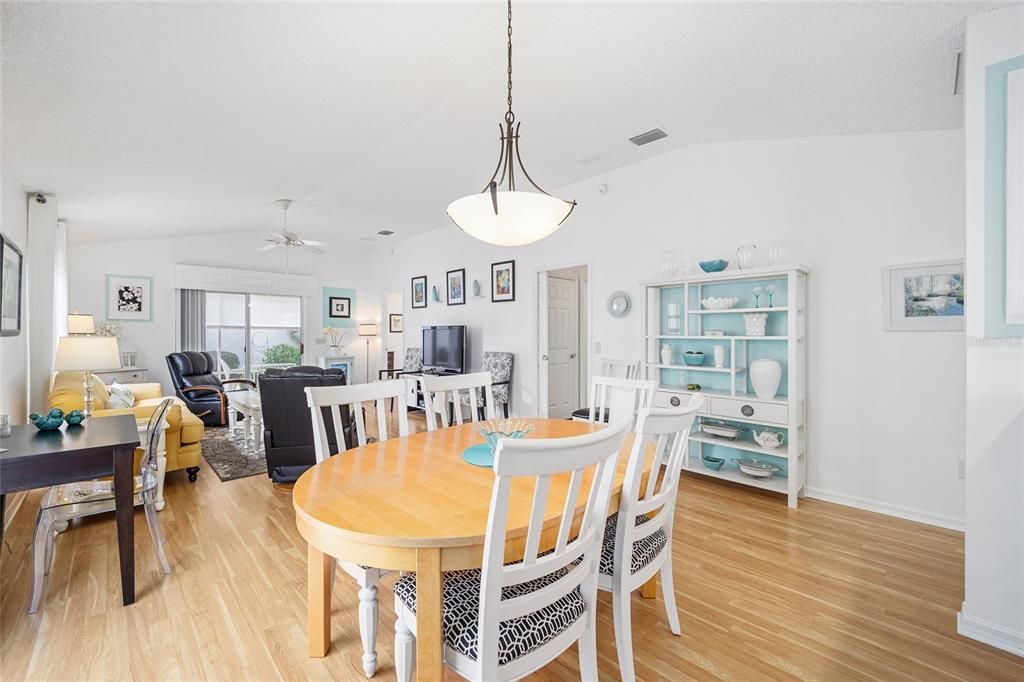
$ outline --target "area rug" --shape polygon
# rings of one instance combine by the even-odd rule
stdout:
[[[265,455],[261,452],[257,453],[247,453],[233,438],[226,427],[207,427],[201,444],[203,457],[214,471],[222,482],[253,476],[259,474],[267,475],[267,467]]]

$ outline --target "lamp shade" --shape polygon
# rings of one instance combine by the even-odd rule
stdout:
[[[358,335],[361,337],[368,337],[377,336],[378,332],[377,323],[360,323],[358,327]]]
[[[113,337],[89,336],[69,336],[59,338],[55,364],[55,370],[64,371],[86,371],[104,369],[117,369],[121,367],[121,361],[117,338]]]
[[[70,313],[67,317],[68,334],[95,334],[95,325],[93,315],[89,314]]]
[[[574,204],[555,197],[537,192],[513,191],[498,191],[496,195],[498,211],[494,210],[491,194],[487,192],[470,195],[456,200],[448,206],[447,211],[452,220],[465,232],[482,241],[501,246],[517,246],[532,243],[548,236],[554,232],[573,210]]]

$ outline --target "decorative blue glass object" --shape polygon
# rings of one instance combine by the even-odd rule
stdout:
[[[59,408],[52,408],[46,415],[42,415],[35,413],[29,414],[29,420],[41,431],[46,431],[55,430],[61,427],[64,421],[64,412]]]
[[[533,426],[524,420],[511,420],[507,419],[500,422],[488,421],[482,423],[477,430],[485,439],[485,443],[471,446],[463,452],[462,457],[465,461],[476,466],[493,466],[494,450],[499,440],[503,438],[520,439],[525,438],[529,432],[533,430]]]
[[[84,413],[80,410],[75,409],[71,411],[64,416],[64,419],[69,426],[77,426],[82,424],[85,419]]]

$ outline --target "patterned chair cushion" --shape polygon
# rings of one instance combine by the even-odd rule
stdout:
[[[510,383],[512,376],[514,354],[509,352],[501,352],[487,351],[483,353],[481,364],[481,371],[490,371],[493,385],[492,389],[496,406],[503,405],[509,403]],[[484,407],[484,392],[480,390],[477,399],[477,407]],[[464,404],[469,405],[469,395],[463,393],[460,400]]]
[[[586,604],[578,587],[556,602],[537,611],[499,624],[499,666],[528,654],[565,631],[586,612]],[[445,644],[473,661],[478,659],[478,624],[482,570],[474,569],[444,573],[442,619]],[[502,599],[508,599],[535,591],[553,583],[566,574],[565,568],[530,582],[502,588]],[[394,586],[396,596],[406,608],[415,614],[416,606],[416,573],[409,573],[400,578]]]
[[[631,574],[641,570],[657,557],[667,544],[667,535],[660,529],[634,544],[631,565]],[[599,569],[602,574],[613,575],[615,558],[615,538],[618,512],[609,517],[606,523]],[[650,518],[646,515],[640,515],[636,517],[635,524],[639,526]]]

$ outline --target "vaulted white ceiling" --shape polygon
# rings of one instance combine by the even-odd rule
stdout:
[[[290,225],[306,237],[344,242],[392,228],[398,238],[446,224],[446,203],[483,186],[497,161],[497,134],[505,103],[505,10],[502,3],[181,4],[3,3],[3,113],[5,162],[28,190],[56,192],[75,241],[276,229],[281,218],[271,201],[291,197]],[[515,106],[527,170],[549,190],[679,147],[704,142],[961,127],[962,98],[953,94],[953,64],[967,15],[988,9],[994,3],[519,3],[515,3]],[[626,139],[654,127],[662,127],[670,137],[639,149]]]

